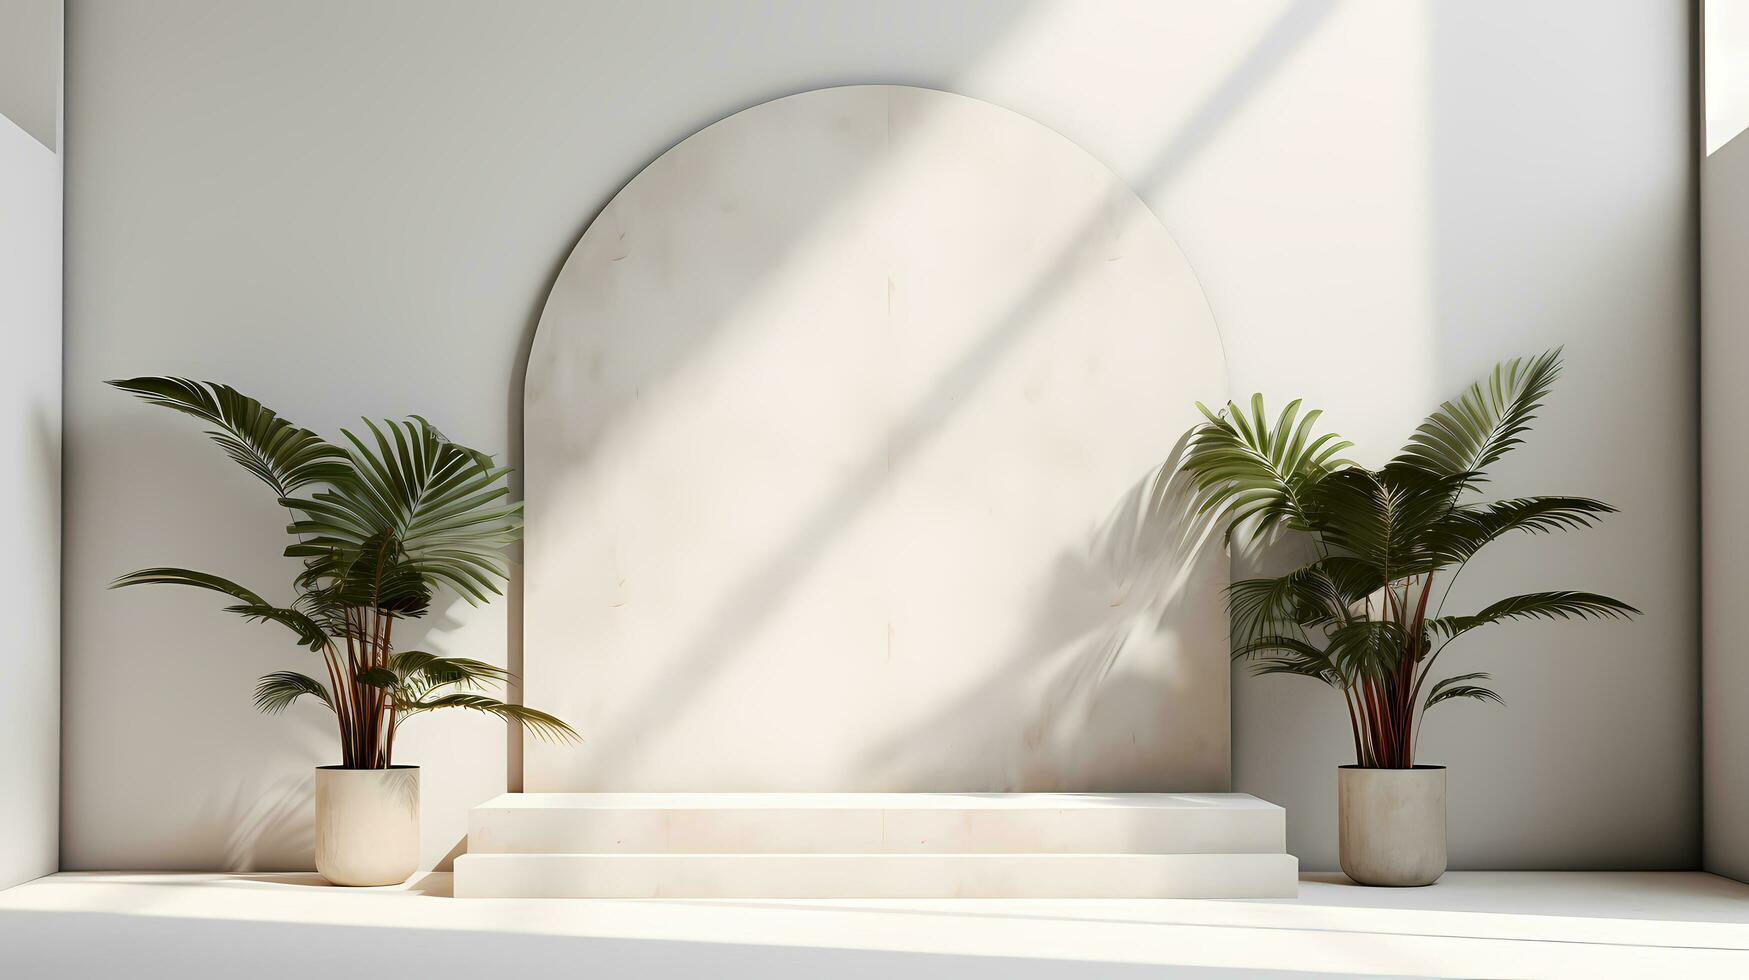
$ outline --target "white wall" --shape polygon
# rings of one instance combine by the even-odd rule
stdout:
[[[1699,0],[1702,25],[1701,45],[1704,141],[1705,154],[1711,156],[1749,126],[1749,59],[1743,56],[1749,53],[1749,4],[1738,0]]]
[[[1741,377],[1749,365],[1749,284],[1742,273],[1749,258],[1749,134],[1749,21],[1749,5],[1739,0],[1711,0],[1704,4],[1703,104],[1706,123],[1706,155],[1700,164],[1701,310],[1702,593],[1704,794],[1702,865],[1708,870],[1749,882],[1749,672],[1749,645],[1744,642],[1737,604],[1749,585],[1749,526],[1740,504],[1745,477],[1749,476],[1749,398]]]
[[[0,889],[57,869],[59,840],[61,359],[62,353],[61,292],[62,164],[54,149],[60,53],[58,4],[47,19],[38,4],[18,8],[32,16],[14,18],[10,9],[0,12],[0,61],[29,52],[32,63],[53,66],[46,94],[34,82],[20,86],[17,74],[0,68],[0,108],[40,122],[46,109],[47,141],[0,113],[0,371],[0,507],[9,527],[6,562],[0,564],[0,595],[6,596],[7,611],[0,655],[0,836]]]
[[[52,151],[58,146],[62,73],[63,0],[9,0],[0,11],[0,113]]]
[[[1689,243],[1687,12],[1682,4],[1322,2],[1238,3],[661,2],[635,5],[165,2],[74,1],[69,17],[67,708],[65,862],[70,868],[307,864],[307,767],[333,754],[317,713],[260,719],[247,703],[251,679],[298,656],[264,628],[225,621],[207,599],[164,592],[105,593],[110,576],[141,564],[177,561],[267,584],[284,575],[274,506],[182,423],[101,388],[100,379],[157,371],[226,379],[325,431],[360,413],[424,412],[466,442],[515,450],[521,357],[553,274],[593,213],[633,174],[673,142],[729,112],[791,92],[847,82],[898,82],[953,90],[1025,112],[1077,141],[1139,189],[1191,257],[1224,332],[1235,390],[1306,396],[1377,459],[1391,452],[1423,413],[1500,357],[1568,343],[1570,370],[1537,433],[1541,451],[1501,470],[1499,490],[1593,493],[1625,510],[1600,532],[1505,546],[1466,600],[1511,588],[1582,587],[1615,592],[1649,612],[1629,627],[1524,626],[1475,642],[1463,668],[1495,670],[1510,707],[1452,706],[1428,725],[1423,757],[1452,765],[1452,853],[1456,867],[1685,867],[1696,861],[1698,806],[1694,502],[1694,258]],[[1291,847],[1313,868],[1334,865],[1334,768],[1349,752],[1338,701],[1305,681],[1235,679],[1235,785],[1289,806]],[[428,765],[428,858],[460,839],[461,808],[506,783],[500,734],[477,719],[427,720],[405,751]],[[504,657],[507,606],[458,613],[442,649]]]
[[[1624,598],[1648,614],[1632,625],[1520,624],[1472,636],[1445,656],[1448,671],[1492,671],[1507,706],[1443,705],[1423,728],[1420,760],[1450,765],[1450,848],[1454,868],[1687,867],[1697,862],[1698,746],[1696,647],[1695,311],[1688,24],[1682,4],[1430,3],[1415,115],[1377,114],[1370,125],[1424,145],[1425,170],[1393,188],[1366,139],[1302,137],[1366,187],[1339,193],[1335,210],[1302,225],[1305,205],[1284,197],[1258,204],[1253,228],[1277,249],[1284,234],[1299,240],[1266,269],[1216,257],[1167,210],[1206,282],[1230,267],[1247,281],[1209,283],[1217,317],[1227,332],[1237,391],[1301,392],[1332,409],[1328,420],[1381,461],[1424,414],[1502,357],[1567,344],[1567,370],[1524,452],[1501,465],[1491,486],[1496,494],[1575,493],[1602,498],[1623,510],[1598,530],[1498,543],[1466,573],[1452,605],[1466,611],[1509,593],[1555,588],[1591,589]],[[1321,762],[1352,750],[1337,698],[1305,694],[1290,679],[1266,678],[1235,682],[1235,785],[1295,806],[1289,844],[1312,868],[1334,864],[1335,782]],[[1280,169],[1259,144],[1248,169]]]
[[[1741,507],[1742,489],[1749,478],[1749,389],[1741,380],[1749,362],[1749,285],[1742,273],[1749,258],[1749,135],[1738,135],[1705,158],[1701,172],[1702,285],[1702,520],[1705,531],[1701,573],[1703,592],[1704,757],[1703,864],[1708,870],[1749,881],[1749,712],[1745,711],[1745,692],[1749,690],[1749,643],[1745,643],[1737,604],[1749,586],[1749,522]],[[1717,47],[1709,26],[1708,51],[1745,51],[1749,46]]]

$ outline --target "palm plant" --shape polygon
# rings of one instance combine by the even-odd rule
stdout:
[[[395,648],[396,623],[425,616],[437,591],[447,586],[475,605],[498,593],[507,573],[503,550],[521,535],[521,503],[505,503],[507,468],[495,466],[489,456],[448,440],[424,418],[364,423],[369,440],[343,429],[346,446],[331,444],[225,384],[147,377],[109,383],[144,400],[194,417],[212,427],[207,433],[230,457],[270,487],[291,516],[286,556],[302,560],[289,605],[278,605],[228,578],[183,568],[154,566],[121,576],[110,587],[168,583],[219,592],[236,600],[224,611],[289,629],[300,645],[321,657],[325,680],[292,670],[265,674],[256,686],[255,703],[262,711],[276,714],[307,695],[329,708],[338,724],[344,769],[380,769],[392,766],[396,734],[408,718],[447,707],[481,712],[521,724],[539,738],[575,739],[573,728],[550,714],[481,693],[512,679],[504,669],[482,661]]]
[[[1615,508],[1584,497],[1536,496],[1484,502],[1470,499],[1486,482],[1485,470],[1519,445],[1560,371],[1560,349],[1499,364],[1488,378],[1442,406],[1420,426],[1400,454],[1380,469],[1368,469],[1340,456],[1351,444],[1332,434],[1315,435],[1316,410],[1302,415],[1296,399],[1270,424],[1261,394],[1253,396],[1249,415],[1231,402],[1219,414],[1199,405],[1208,420],[1193,430],[1183,466],[1196,484],[1201,512],[1226,523],[1227,540],[1244,527],[1254,539],[1272,533],[1309,539],[1313,558],[1283,575],[1237,580],[1229,591],[1236,659],[1253,661],[1256,674],[1297,674],[1323,681],[1343,693],[1359,767],[1412,768],[1420,711],[1456,699],[1501,702],[1486,673],[1465,673],[1428,683],[1434,664],[1450,643],[1482,627],[1518,619],[1625,619],[1639,611],[1615,598],[1581,591],[1548,591],[1505,597],[1470,615],[1442,615],[1445,599],[1463,567],[1486,545],[1513,532],[1544,533],[1590,526]]]

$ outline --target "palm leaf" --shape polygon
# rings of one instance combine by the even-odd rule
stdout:
[[[280,671],[263,676],[257,685],[254,701],[258,710],[271,714],[279,713],[299,698],[306,695],[315,697],[333,711],[333,703],[326,687],[314,679],[294,671]]]
[[[404,686],[420,695],[440,687],[459,686],[465,688],[484,688],[509,681],[513,676],[505,669],[486,662],[468,658],[447,658],[421,651],[401,651],[391,658],[390,667],[401,679]]]
[[[1343,680],[1334,667],[1324,666],[1316,661],[1292,657],[1261,658],[1252,665],[1252,672],[1257,675],[1284,674],[1309,677],[1337,687],[1343,686]]]
[[[1573,591],[1552,591],[1512,596],[1493,603],[1474,615],[1441,617],[1427,621],[1428,632],[1451,639],[1479,627],[1513,619],[1627,619],[1641,611],[1617,599],[1593,593]]]
[[[483,712],[509,721],[513,720],[520,723],[538,738],[548,741],[571,741],[580,739],[572,727],[551,714],[477,694],[455,693],[409,703],[403,705],[404,717],[417,713],[446,708],[455,708]]]
[[[417,418],[379,425],[366,419],[370,443],[347,430],[356,478],[305,498],[283,501],[302,516],[289,529],[306,539],[287,549],[288,556],[318,559],[361,552],[385,536],[394,542],[399,562],[431,582],[450,586],[471,602],[482,602],[498,592],[507,574],[503,550],[521,534],[521,503],[499,504],[509,491],[502,481],[509,469],[494,466],[486,455],[449,441],[427,422]]]
[[[1482,471],[1519,444],[1561,369],[1560,347],[1532,358],[1517,358],[1497,365],[1484,385],[1475,382],[1459,398],[1446,402],[1418,428],[1396,461],[1446,475],[1467,474],[1466,486],[1485,481]]]
[[[1244,579],[1232,583],[1228,588],[1228,602],[1233,634],[1243,641],[1260,636],[1277,635],[1343,619],[1347,600],[1319,563],[1311,563],[1277,577]]]
[[[295,609],[262,604],[243,603],[224,607],[225,611],[240,615],[250,622],[272,622],[285,626],[298,634],[300,644],[314,651],[319,651],[330,642],[330,637],[322,625],[303,613]]]
[[[399,541],[385,530],[371,535],[355,547],[303,543],[288,549],[306,557],[305,569],[298,579],[299,588],[328,590],[328,601],[343,606],[374,609],[403,617],[414,618],[425,615],[433,594],[420,570],[408,560]]]
[[[1252,672],[1259,674],[1289,673],[1316,678],[1334,686],[1343,686],[1345,682],[1340,669],[1324,650],[1299,637],[1278,634],[1260,636],[1236,647],[1233,653],[1234,660],[1252,660]],[[1277,654],[1270,658],[1262,654]]]
[[[390,669],[382,667],[374,667],[358,671],[353,677],[356,681],[367,686],[388,690],[394,690],[400,685],[400,677]]]
[[[1465,683],[1476,680],[1491,680],[1491,674],[1482,672],[1451,676],[1436,683],[1429,693],[1424,705],[1423,710],[1448,700],[1464,698],[1504,705],[1504,700],[1496,692],[1483,686]]]
[[[1440,563],[1435,544],[1441,541],[1439,532],[1454,506],[1454,499],[1468,474],[1442,475],[1395,463],[1375,471],[1356,466],[1337,471],[1317,483],[1307,495],[1306,513],[1325,546],[1372,569],[1374,588],[1405,577],[1423,574]]]
[[[1465,562],[1487,544],[1511,532],[1543,533],[1591,527],[1603,515],[1617,512],[1615,507],[1589,498],[1554,496],[1537,496],[1503,500],[1454,508],[1434,531],[1435,546],[1445,561],[1457,563]]]
[[[1304,529],[1303,496],[1308,486],[1332,471],[1351,464],[1337,455],[1352,444],[1333,434],[1313,435],[1313,427],[1322,412],[1315,410],[1299,417],[1300,400],[1290,402],[1271,427],[1268,423],[1262,394],[1255,394],[1251,401],[1251,419],[1231,401],[1218,415],[1199,403],[1198,407],[1208,421],[1193,430],[1182,466],[1197,486],[1200,513],[1215,513],[1227,523],[1227,538],[1243,522],[1255,518],[1254,537],[1281,523]]]
[[[1389,619],[1352,621],[1331,631],[1325,652],[1340,675],[1350,678],[1364,676],[1380,679],[1388,678],[1396,672],[1408,638],[1407,632],[1401,623]]]
[[[321,624],[297,609],[277,607],[259,595],[239,584],[218,576],[183,568],[167,567],[154,567],[139,570],[119,577],[110,584],[110,588],[149,584],[171,584],[214,591],[242,600],[239,604],[224,607],[226,611],[238,614],[252,621],[267,621],[279,623],[299,634],[300,644],[319,651],[329,639]]]
[[[226,385],[168,377],[145,377],[107,382],[113,386],[136,395],[148,403],[188,414],[217,427],[207,433],[229,456],[284,497],[307,484],[343,480],[350,470],[347,454],[309,430],[295,426],[255,400]]]
[[[111,589],[144,584],[164,584],[179,585],[215,591],[231,596],[251,605],[267,605],[266,599],[243,586],[222,577],[189,569],[174,567],[153,567],[139,570],[120,576],[109,584]]]

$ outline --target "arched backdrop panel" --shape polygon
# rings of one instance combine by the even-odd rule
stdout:
[[[550,294],[531,353],[525,397],[525,694],[572,721],[587,740],[580,747],[528,743],[524,784],[529,791],[686,790],[1222,790],[1229,780],[1226,560],[1154,471],[1197,417],[1192,402],[1225,399],[1225,369],[1215,325],[1189,265],[1156,217],[1112,172],[1063,137],[1022,116],[966,97],[906,87],[860,86],[815,91],[760,105],[704,129],[659,157],[612,200],[579,241]]]

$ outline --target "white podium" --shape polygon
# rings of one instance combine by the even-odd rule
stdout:
[[[468,852],[455,862],[455,894],[467,898],[1266,898],[1293,897],[1297,890],[1297,860],[1285,852],[1285,811],[1247,794],[729,793],[507,793],[472,811]]]

